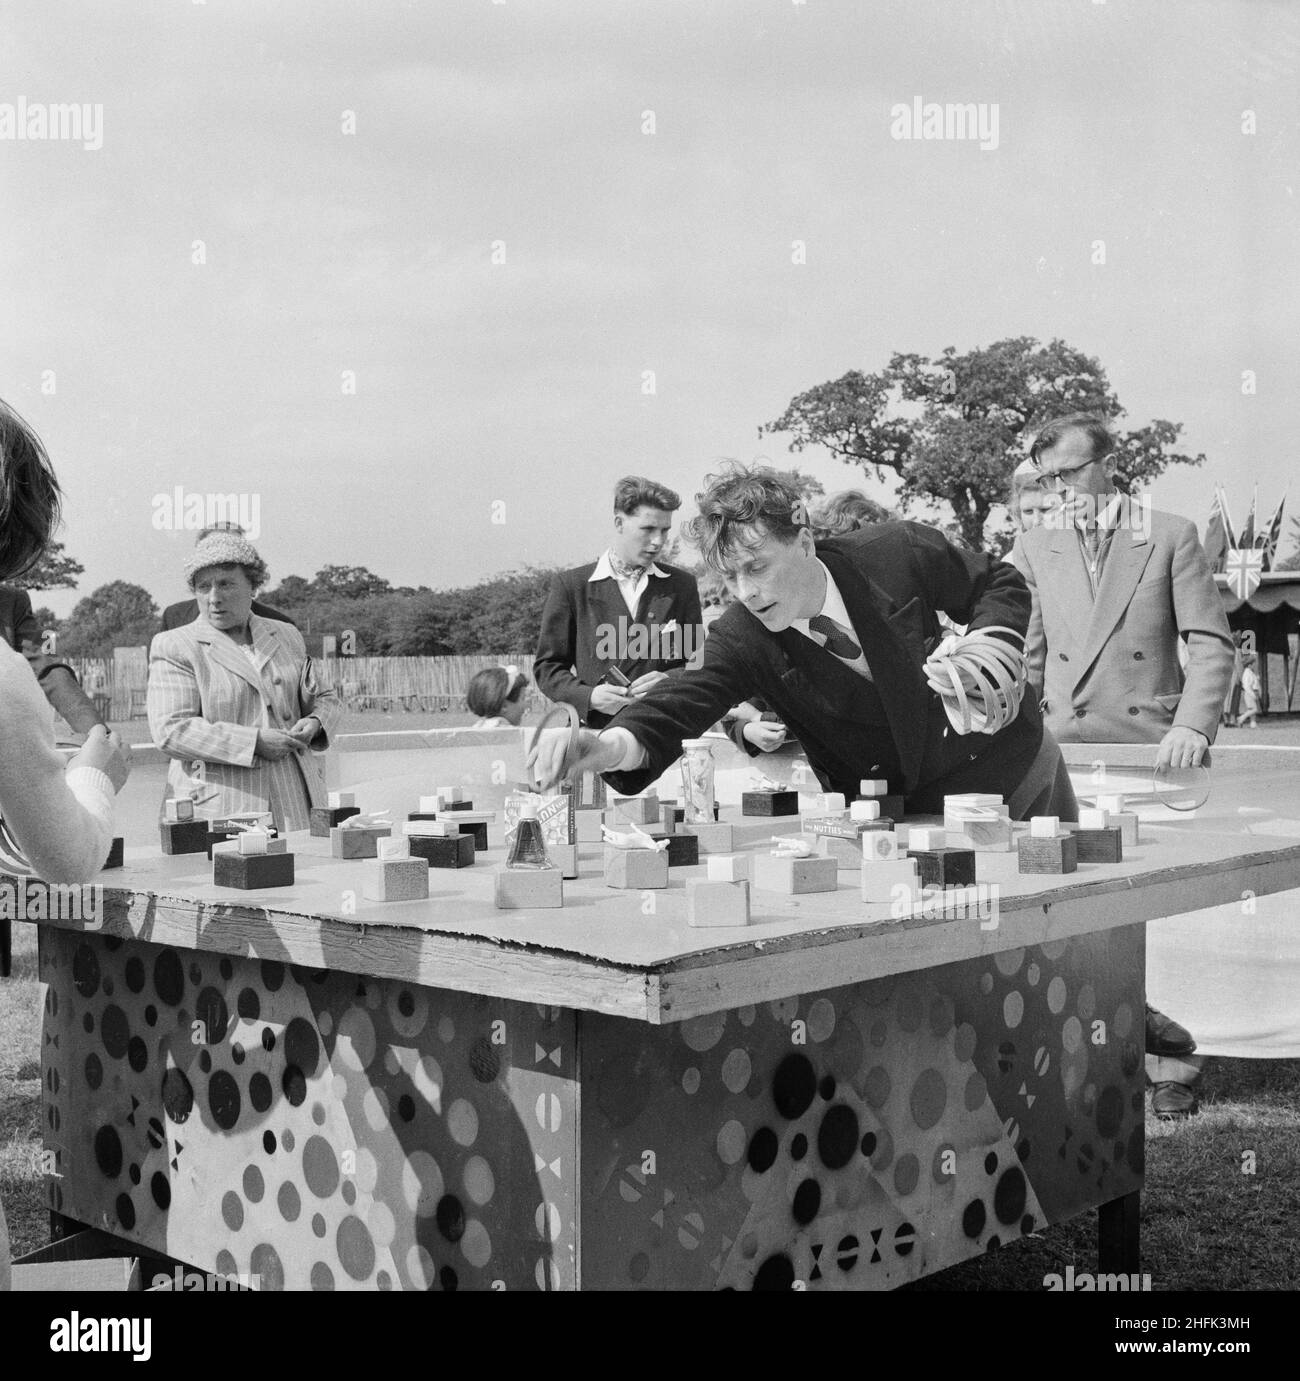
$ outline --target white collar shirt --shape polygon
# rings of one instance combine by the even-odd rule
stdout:
[[[616,577],[611,565],[608,550],[600,555],[593,572],[589,578],[589,584],[604,579],[615,579],[630,614],[635,617],[642,596],[651,576],[667,579],[667,573],[654,563],[639,572],[635,579]]]

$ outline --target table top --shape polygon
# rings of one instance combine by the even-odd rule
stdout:
[[[862,903],[857,872],[840,872],[837,891],[792,897],[751,889],[751,925],[741,928],[693,928],[687,922],[685,880],[706,875],[704,866],[672,869],[667,890],[617,891],[603,885],[602,845],[580,850],[582,877],[564,883],[565,906],[557,910],[498,911],[493,904],[493,869],[504,860],[499,823],[489,827],[491,847],[468,869],[431,869],[429,901],[379,904],[362,900],[362,862],[332,859],[328,840],[297,832],[288,838],[297,863],[294,886],[247,892],[212,886],[212,864],[202,855],[162,856],[157,846],[126,845],[126,866],[100,875],[104,898],[98,922],[52,919],[40,923],[178,946],[329,968],[506,998],[597,1011],[660,1024],[723,1010],[1196,910],[1300,885],[1300,840],[1221,830],[1197,831],[1143,820],[1141,844],[1127,847],[1123,864],[1083,864],[1063,878],[1018,873],[1016,854],[977,854],[977,878],[993,908],[939,911],[935,894],[901,921],[886,906]],[[772,835],[798,832],[798,819],[743,819],[732,817],[739,851],[765,850]]]

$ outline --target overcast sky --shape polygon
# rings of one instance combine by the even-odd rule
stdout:
[[[642,471],[691,496],[719,457],[788,459],[783,441],[756,434],[799,391],[851,369],[879,370],[894,351],[964,350],[1010,336],[1059,337],[1101,360],[1133,424],[1171,417],[1208,464],[1161,480],[1155,502],[1204,522],[1214,482],[1225,484],[1240,524],[1255,481],[1270,511],[1296,467],[1298,18],[1288,4],[1061,0],[988,2],[485,0],[240,2],[8,0],[1,21],[0,101],[102,104],[102,146],[1,139],[0,392],[42,431],[68,494],[65,544],[86,568],[79,593],[38,597],[62,615],[79,595],[117,577],[145,585],[161,604],[182,596],[180,570],[193,534],[154,529],[154,496],[174,490],[256,494],[272,580],[332,563],[364,564],[398,584],[458,585],[522,564],[592,560],[606,541],[612,481]],[[998,147],[892,139],[889,107],[918,98],[998,105]],[[829,456],[805,453],[798,463],[836,489],[861,478]],[[805,241],[807,264],[792,264],[791,241]]]

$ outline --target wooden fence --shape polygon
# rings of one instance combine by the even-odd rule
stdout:
[[[475,672],[485,668],[513,664],[532,680],[533,654],[519,654],[495,656],[387,657],[332,657],[317,659],[327,679],[332,682],[349,710],[463,711],[466,689]],[[147,666],[142,649],[118,649],[116,659],[66,658],[88,695],[103,702],[109,720],[124,721],[145,716]],[[534,688],[528,694],[529,710],[539,710],[546,702]]]

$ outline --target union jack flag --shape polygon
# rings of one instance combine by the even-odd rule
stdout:
[[[1229,553],[1225,568],[1231,588],[1239,599],[1246,600],[1260,584],[1263,567],[1263,552],[1258,549],[1236,548]]]

